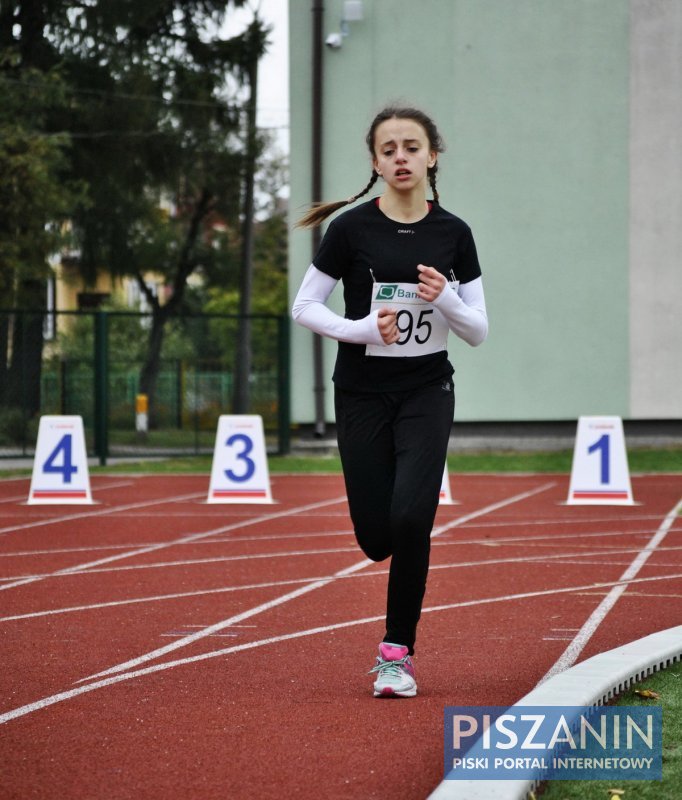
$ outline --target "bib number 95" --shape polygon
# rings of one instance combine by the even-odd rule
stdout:
[[[429,339],[433,330],[431,321],[427,317],[433,315],[433,309],[422,309],[416,321],[412,312],[406,309],[400,309],[396,315],[396,324],[402,336],[395,343],[399,345],[406,345],[413,336],[416,343],[421,345],[426,343]]]

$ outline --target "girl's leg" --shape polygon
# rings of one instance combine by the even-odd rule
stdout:
[[[420,617],[429,564],[430,536],[438,506],[439,496],[454,411],[454,392],[451,378],[405,394],[393,424],[394,428],[396,465],[391,510],[392,559],[389,576],[387,604],[387,631],[384,641],[405,645],[413,655],[417,624]]]
[[[395,459],[390,404],[383,394],[346,392],[337,388],[335,392],[337,435],[351,517],[358,543],[365,554],[372,560],[379,561],[386,559],[391,553],[392,540],[390,528],[390,519],[395,471]]]

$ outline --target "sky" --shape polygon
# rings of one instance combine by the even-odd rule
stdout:
[[[262,20],[272,28],[268,50],[259,65],[257,125],[262,128],[269,128],[274,130],[278,147],[285,153],[289,153],[289,80],[288,57],[288,12],[289,0],[251,0],[241,9],[231,9],[222,32],[227,36],[235,35],[244,30],[253,19],[254,11],[257,10]]]

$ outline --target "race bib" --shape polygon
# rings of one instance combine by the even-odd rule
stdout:
[[[372,290],[371,312],[386,307],[395,308],[397,324],[400,334],[399,340],[391,345],[366,345],[366,355],[388,357],[411,357],[435,353],[446,349],[446,343],[449,330],[446,320],[433,305],[421,299],[416,292],[417,285],[413,283],[374,283]],[[443,291],[457,290],[458,281],[451,281]]]

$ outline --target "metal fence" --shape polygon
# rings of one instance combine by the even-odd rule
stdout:
[[[148,430],[136,429],[136,402],[143,372],[149,372],[151,318],[149,314],[112,311],[42,313],[0,310],[0,458],[33,456],[39,419],[44,414],[75,414],[83,417],[89,455],[98,457],[102,464],[112,457],[183,455],[213,453],[218,416],[233,413],[237,333],[240,319],[238,315],[183,315],[169,318],[164,327],[163,342],[153,372],[153,389],[149,394]],[[249,378],[249,413],[262,415],[269,452],[287,453],[290,441],[289,380],[289,334],[287,317],[272,315],[254,315],[250,318],[252,363]]]

